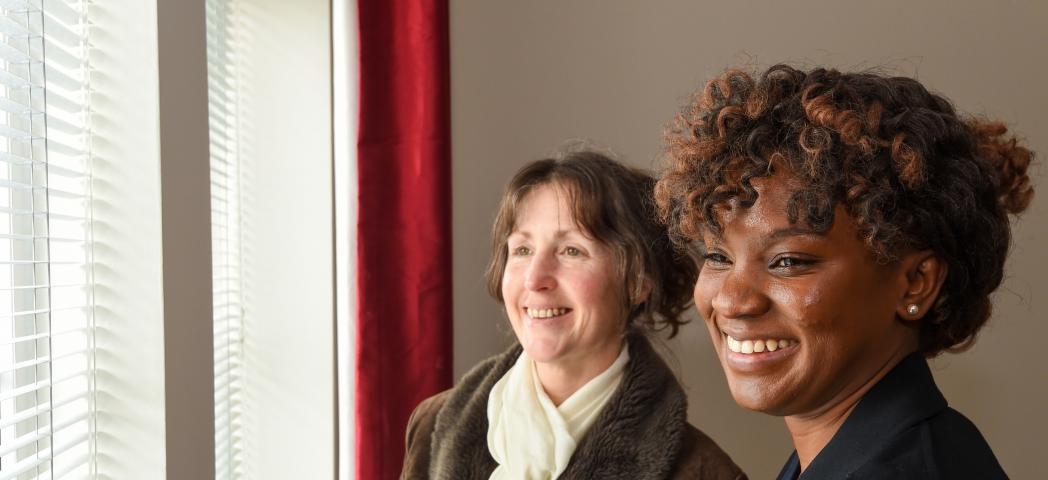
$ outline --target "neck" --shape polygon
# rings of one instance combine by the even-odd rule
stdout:
[[[539,362],[535,364],[536,372],[543,389],[555,406],[559,406],[587,383],[610,367],[618,357],[624,343],[620,342],[596,352],[584,354],[582,361]]]
[[[864,395],[875,385],[893,368],[912,351],[903,350],[891,355],[874,373],[870,378],[835,403],[828,407],[811,414],[794,415],[785,417],[786,424],[790,432],[800,465],[801,471],[805,470],[821,451],[831,440],[850,415]]]

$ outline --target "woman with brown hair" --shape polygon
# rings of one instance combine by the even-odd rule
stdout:
[[[796,450],[780,473],[779,479],[904,478],[1007,478],[977,427],[949,406],[935,384],[925,358],[969,347],[992,312],[990,294],[1000,285],[1010,240],[1009,214],[1022,213],[1034,195],[1026,172],[1032,157],[999,123],[960,116],[946,99],[929,92],[914,79],[822,69],[804,71],[779,64],[756,77],[733,70],[710,82],[684,109],[667,136],[669,168],[656,187],[657,205],[678,244],[696,249],[704,260],[694,291],[695,304],[705,320],[734,399],[744,408],[784,417]]]
[[[420,403],[408,425],[406,458],[401,478],[478,479],[656,479],[667,478],[742,479],[742,472],[712,440],[686,422],[687,402],[681,386],[646,338],[660,328],[675,334],[691,301],[690,292],[697,273],[694,262],[675,253],[664,228],[657,223],[651,196],[653,177],[592,152],[577,152],[560,159],[537,160],[521,169],[507,185],[492,232],[492,254],[487,276],[489,294],[504,305],[517,341],[510,349],[475,366],[455,387]]]

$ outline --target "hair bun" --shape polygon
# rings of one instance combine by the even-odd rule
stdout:
[[[1019,145],[1014,136],[1005,136],[1007,129],[1002,123],[973,119],[967,122],[975,138],[977,151],[980,156],[988,161],[997,174],[997,196],[999,205],[1010,213],[1017,214],[1023,211],[1029,206],[1034,194],[1027,171],[1034,154],[1028,149]]]

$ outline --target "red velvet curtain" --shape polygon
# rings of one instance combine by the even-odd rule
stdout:
[[[359,200],[358,225],[358,303],[356,417],[357,479],[393,479],[399,476],[403,456],[405,427],[410,414],[419,401],[450,386],[452,363],[452,302],[450,210],[450,92],[447,0],[358,0],[360,103],[358,148]]]

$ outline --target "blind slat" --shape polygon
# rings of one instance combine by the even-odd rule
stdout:
[[[8,62],[22,64],[30,63],[32,59],[30,58],[29,54],[6,43],[0,43],[0,58]]]
[[[60,68],[48,67],[45,71],[46,84],[48,87],[57,86],[67,90],[75,92],[84,90],[86,86],[86,81],[77,78]]]
[[[70,441],[51,449],[44,450],[42,455],[35,457],[29,457],[7,468],[0,472],[0,480],[5,480],[15,478],[19,475],[49,462],[55,457],[62,454],[76,446],[81,444],[89,440],[89,434],[85,433],[75,437]]]
[[[27,157],[13,154],[6,152],[0,152],[0,162],[7,163],[13,165],[31,165],[35,163],[32,159]]]
[[[37,309],[16,311],[0,313],[0,318],[11,318],[21,316],[37,315],[52,312],[56,312],[80,310],[86,310],[88,306],[75,306],[73,307],[67,307],[52,309]],[[8,341],[8,343],[13,343],[19,341],[18,339],[23,337],[18,337],[18,338]],[[0,344],[4,344],[1,341]]]
[[[56,108],[62,111],[72,113],[85,111],[85,101],[83,92],[65,92],[56,89],[47,92],[47,95],[45,99],[46,107],[49,111]]]
[[[19,115],[27,115],[31,113],[32,109],[23,103],[8,98],[0,97],[0,110]]]
[[[32,10],[27,0],[0,0],[0,7],[8,10],[17,11],[23,11]]]
[[[87,289],[91,287],[91,285],[82,282],[80,283],[45,284],[35,284],[19,285],[4,287],[0,287],[0,292],[33,290],[51,288],[57,289],[62,288],[74,288]]]
[[[64,119],[58,115],[51,114],[46,116],[46,122],[48,131],[56,131],[71,135],[81,135],[87,132],[85,126],[78,125]]]
[[[51,363],[54,361],[78,355],[84,355],[90,351],[86,349],[80,349],[57,356],[46,353],[41,356],[31,360],[27,360],[9,365],[0,370],[0,374],[5,374],[25,368]]]
[[[62,24],[67,25],[77,24],[80,20],[81,14],[75,9],[65,2],[48,1],[44,5],[43,11],[47,15],[54,18],[54,20]]]
[[[50,413],[52,411],[79,400],[87,401],[89,397],[88,392],[80,392],[82,393],[51,402],[45,402],[31,408],[23,410],[13,416],[4,418],[0,425],[0,429],[5,429],[34,417]]]
[[[55,331],[37,333],[28,335],[25,335],[0,341],[0,345],[14,345],[12,344],[41,340],[50,337],[57,337],[72,333],[83,333],[89,330],[86,326],[79,328],[74,328]]]
[[[27,26],[20,23],[7,16],[0,16],[0,32],[9,37],[25,39],[35,35]]]
[[[28,384],[18,388],[0,393],[0,401],[4,401],[46,388],[76,378],[86,376],[89,372],[85,369],[69,375],[64,376],[56,380],[47,379]]]
[[[81,238],[70,238],[42,235],[20,234],[12,234],[0,233],[0,239],[25,240],[48,240],[52,242],[65,243],[83,243],[85,240]]]
[[[5,70],[0,70],[0,83],[12,89],[25,89],[33,87],[30,81],[22,76]]]
[[[49,64],[61,65],[68,68],[73,68],[82,64],[82,60],[83,54],[76,48],[69,48],[56,42],[49,38],[44,38],[44,51]]]
[[[43,20],[44,33],[47,38],[58,42],[68,46],[75,46],[82,42],[84,38],[81,34],[74,30],[73,23],[68,23],[56,17],[61,13],[59,7],[62,2],[47,2],[48,6],[44,10],[45,14]],[[73,21],[76,21],[77,14],[72,14]]]
[[[49,424],[30,433],[19,436],[12,442],[0,444],[0,457],[16,451],[24,447],[48,438],[52,436],[52,432],[59,432],[86,419],[90,416],[90,412],[84,412],[65,420],[57,424]]]

